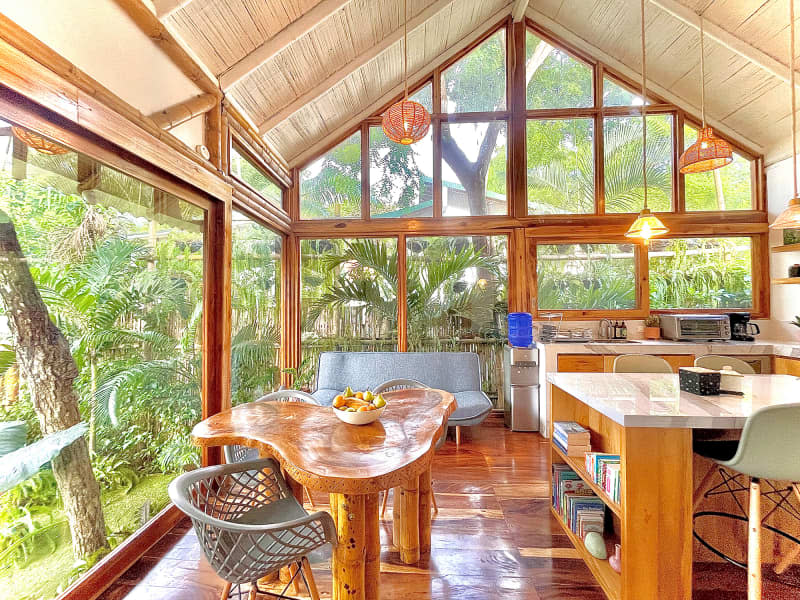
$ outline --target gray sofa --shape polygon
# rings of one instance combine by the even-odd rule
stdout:
[[[388,380],[398,378],[408,378],[415,379],[433,388],[446,390],[455,396],[458,407],[448,420],[448,426],[456,426],[456,441],[460,444],[460,427],[479,425],[490,413],[494,405],[481,390],[480,363],[476,353],[457,352],[325,352],[320,355],[317,373],[317,389],[312,395],[322,405],[331,405],[335,396],[349,386],[356,391],[371,389]]]

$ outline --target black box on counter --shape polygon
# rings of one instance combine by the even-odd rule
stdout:
[[[715,371],[699,367],[681,367],[679,370],[679,380],[680,390],[688,392],[693,394],[706,396],[709,395],[719,395],[720,391],[721,375],[719,371]]]

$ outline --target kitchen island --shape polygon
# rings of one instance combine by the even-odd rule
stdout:
[[[575,421],[590,430],[592,450],[620,455],[620,496],[617,502],[589,477],[581,458],[569,457],[551,441],[551,463],[567,463],[603,501],[610,511],[613,530],[607,532],[608,543],[621,543],[622,567],[620,574],[613,570],[608,562],[592,557],[554,508],[555,516],[609,598],[629,600],[651,598],[662,600],[690,600],[692,596],[692,498],[695,480],[692,442],[694,431],[708,429],[740,430],[749,415],[760,408],[774,404],[796,402],[800,397],[800,379],[786,375],[757,375],[744,377],[744,395],[698,396],[680,391],[676,374],[550,373],[547,378],[552,412],[548,433],[552,441],[552,421]]]

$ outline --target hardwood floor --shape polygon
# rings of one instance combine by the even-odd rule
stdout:
[[[391,508],[387,509],[382,525],[381,589],[383,599],[422,600],[604,600],[604,595],[549,512],[549,491],[545,439],[534,433],[513,433],[503,427],[501,418],[493,416],[480,428],[465,428],[459,451],[451,440],[437,453],[433,468],[434,488],[440,512],[433,519],[431,556],[414,566],[403,565],[391,541]],[[223,584],[205,561],[187,519],[160,541],[100,598],[104,600],[210,600],[218,598]],[[726,565],[696,565],[694,600],[737,600],[746,598],[744,572]],[[330,598],[330,572],[325,564],[314,564],[314,573],[323,598]],[[800,599],[800,588],[768,588],[765,582],[765,600]],[[327,496],[315,493],[317,508],[327,508]]]

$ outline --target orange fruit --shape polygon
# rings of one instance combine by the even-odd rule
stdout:
[[[358,412],[365,412],[370,410],[368,406],[363,406],[359,408],[358,407]]]
[[[333,403],[333,407],[336,408],[340,408],[344,406],[346,402],[344,397],[341,395],[337,395],[334,399]]]
[[[363,392],[356,392],[354,396],[360,400],[364,400],[364,396]]]

